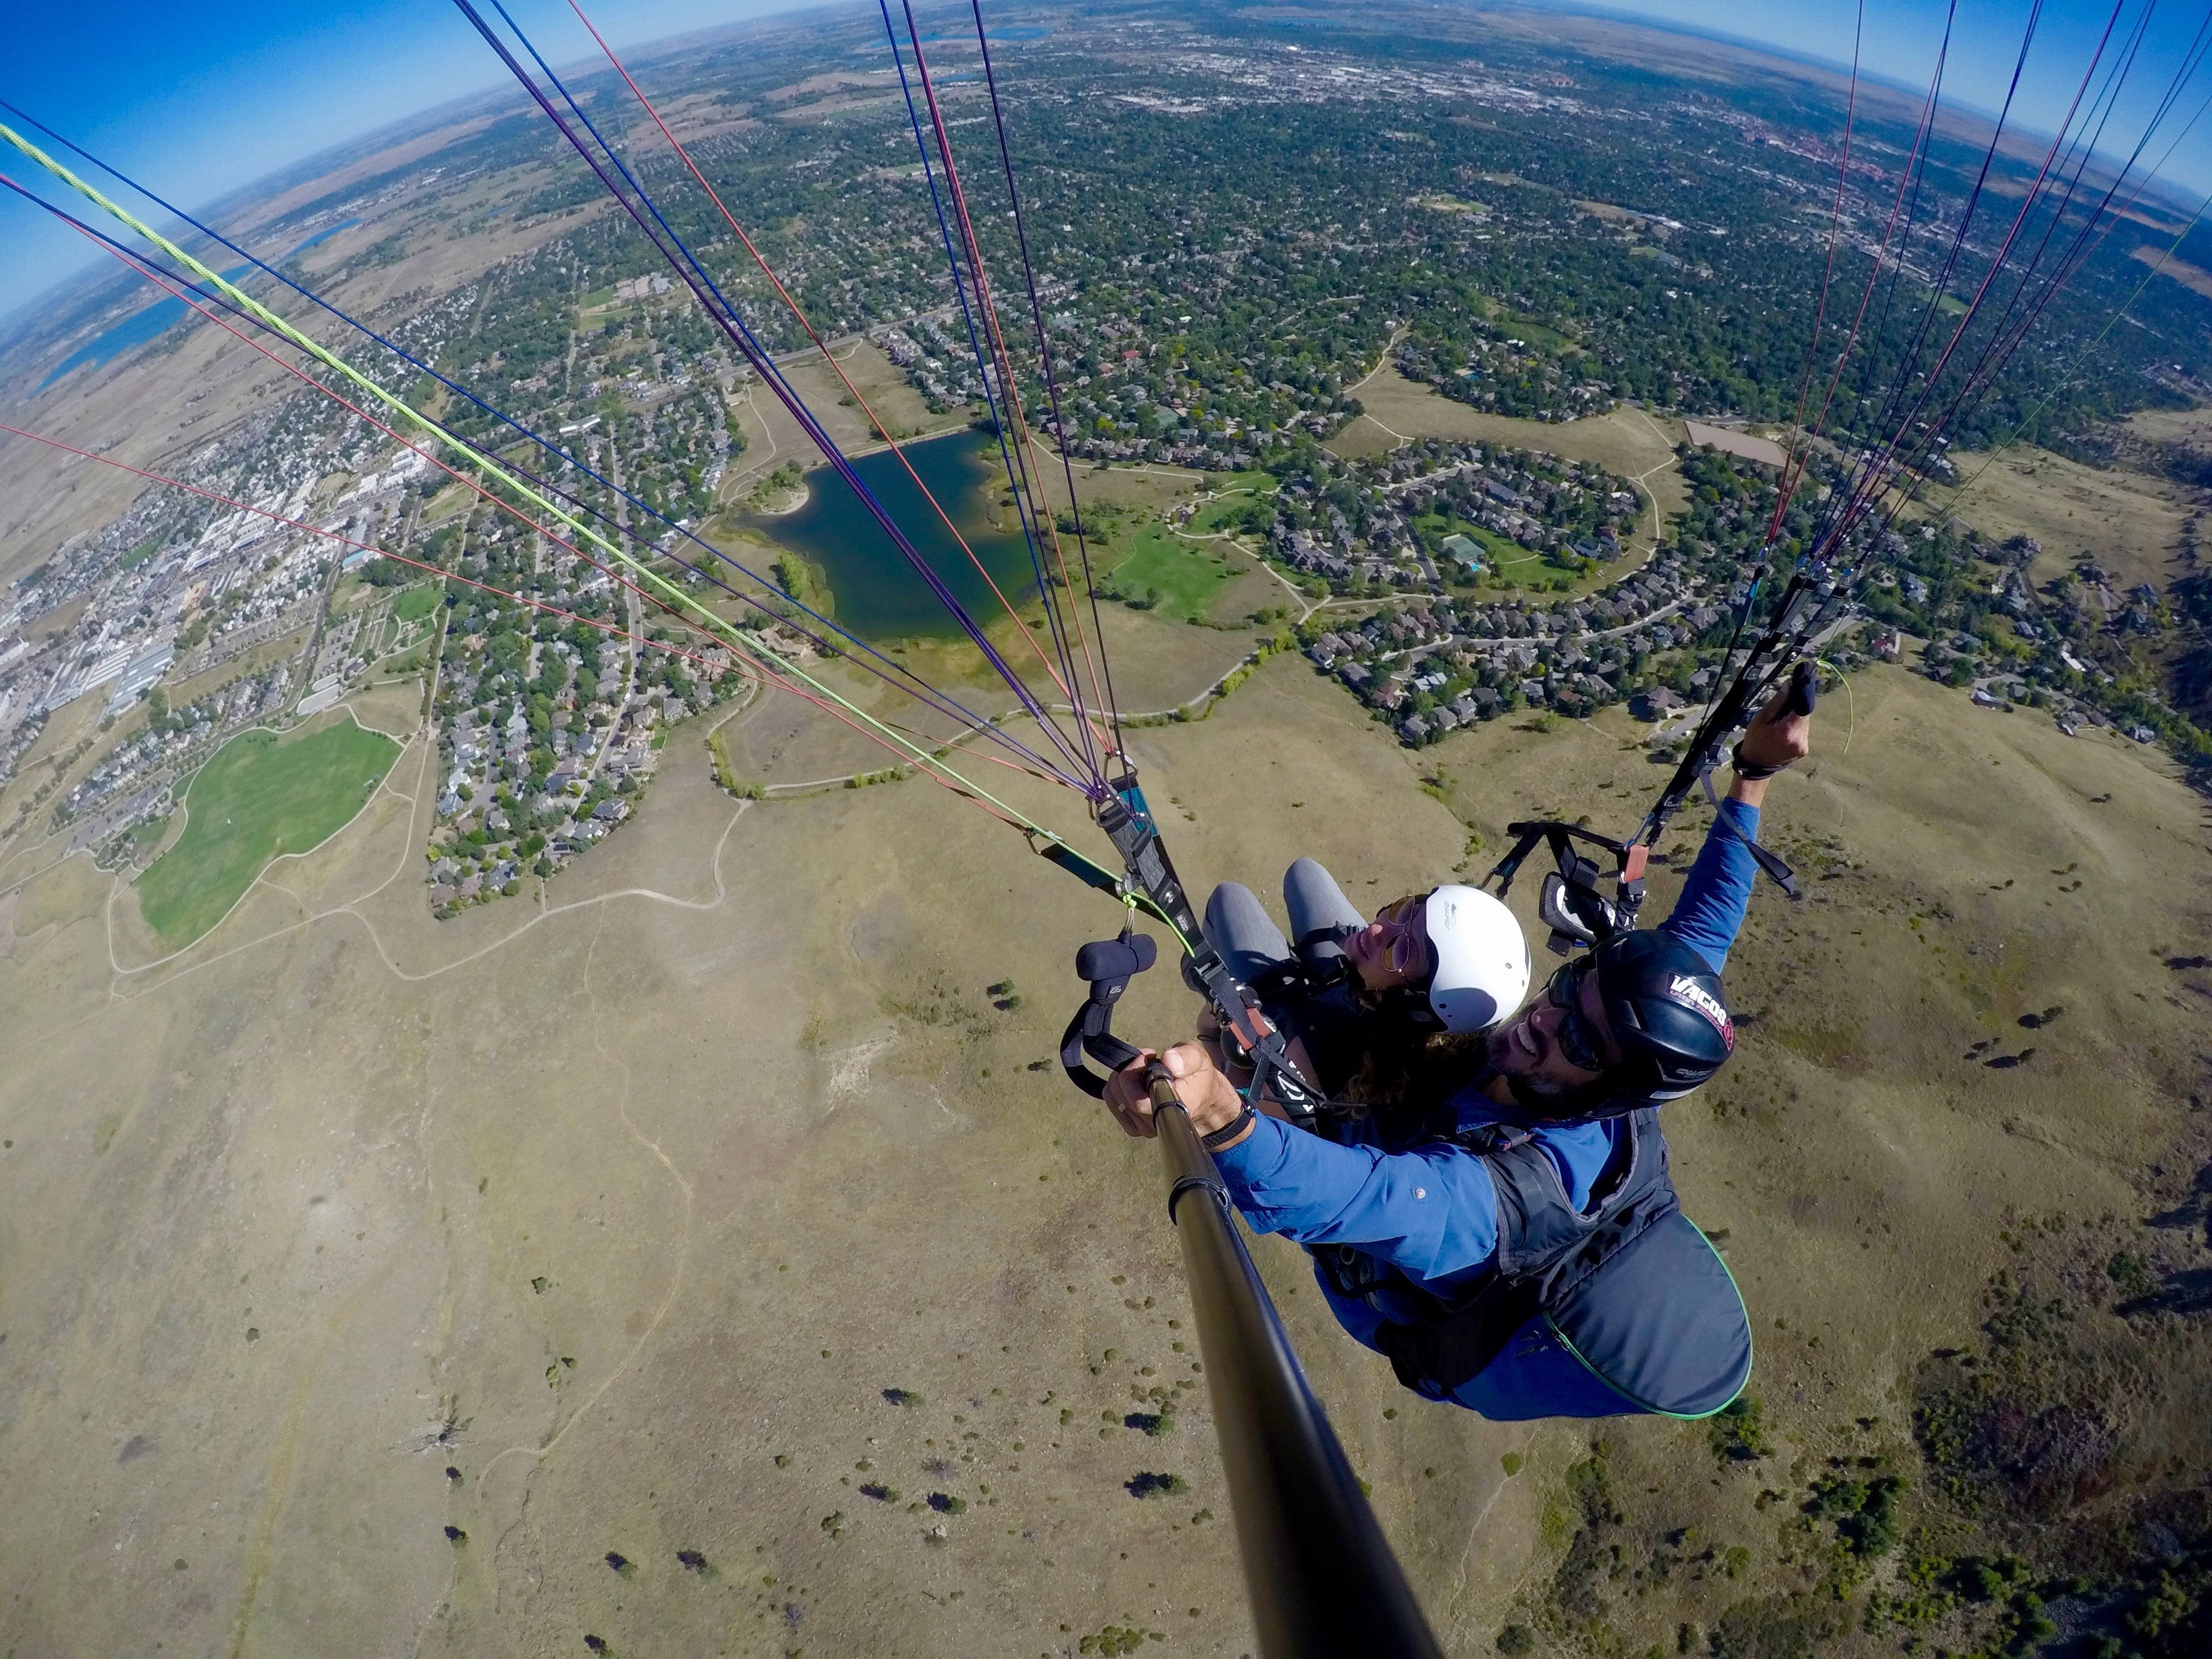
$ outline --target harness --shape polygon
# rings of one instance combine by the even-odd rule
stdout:
[[[1484,1158],[1498,1194],[1498,1244],[1492,1268],[1478,1284],[1448,1298],[1421,1290],[1363,1252],[1343,1245],[1311,1249],[1322,1273],[1337,1293],[1381,1310],[1380,1292],[1392,1292],[1392,1306],[1374,1336],[1404,1386],[1432,1399],[1449,1398],[1493,1363],[1533,1320],[1615,1392],[1645,1411],[1686,1419],[1710,1415],[1732,1401],[1748,1379],[1753,1350],[1748,1318],[1731,1275],[1704,1234],[1680,1212],[1655,1108],[1626,1115],[1626,1155],[1614,1158],[1586,1210],[1576,1209],[1553,1162],[1527,1130],[1494,1123],[1436,1137]],[[1412,1323],[1401,1318],[1407,1301],[1419,1311]]]
[[[1407,1387],[1431,1399],[1448,1399],[1495,1361],[1533,1320],[1614,1392],[1644,1412],[1687,1418],[1711,1415],[1732,1401],[1747,1381],[1753,1356],[1749,1321],[1731,1275],[1702,1232],[1680,1213],[1654,1107],[1627,1114],[1628,1156],[1613,1159],[1584,1212],[1576,1209],[1551,1161],[1528,1129],[1496,1122],[1462,1131],[1455,1120],[1429,1136],[1484,1158],[1498,1194],[1498,1244],[1492,1267],[1479,1284],[1448,1299],[1424,1291],[1352,1247],[1310,1248],[1333,1289],[1386,1314],[1375,1338]],[[1335,1036],[1361,1018],[1358,1002],[1329,976],[1289,967],[1261,977],[1267,991],[1241,983],[1205,939],[1150,824],[1110,805],[1099,815],[1146,878],[1124,895],[1168,919],[1193,949],[1184,960],[1185,976],[1209,995],[1228,1033],[1255,1069],[1248,1099],[1271,1090],[1297,1127],[1341,1142],[1358,1108],[1329,1099],[1289,1062],[1288,1035]],[[1112,1015],[1131,979],[1157,960],[1152,940],[1126,927],[1119,938],[1085,945],[1077,963],[1090,994],[1063,1033],[1060,1059],[1070,1079],[1095,1096],[1105,1087],[1085,1056],[1119,1069],[1139,1053],[1111,1032]],[[1419,1316],[1402,1320],[1402,1299],[1412,1301]],[[1396,1293],[1388,1311],[1376,1300],[1385,1290]]]

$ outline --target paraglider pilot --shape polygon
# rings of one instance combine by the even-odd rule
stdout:
[[[1297,1040],[1291,1053],[1310,1079],[1364,1103],[1317,1134],[1247,1105],[1214,1031],[1158,1054],[1249,1224],[1304,1245],[1333,1312],[1352,1337],[1387,1356],[1407,1388],[1502,1420],[1649,1413],[1699,1418],[1725,1407],[1748,1380],[1749,1324],[1729,1270],[1676,1203],[1658,1111],[1713,1077],[1735,1045],[1720,975],[1745,915],[1757,869],[1750,851],[1769,777],[1809,752],[1809,717],[1790,711],[1785,690],[1764,707],[1735,750],[1733,782],[1669,916],[1656,927],[1620,933],[1568,962],[1526,1003],[1529,957],[1514,918],[1490,894],[1453,885],[1393,904],[1364,921],[1320,866],[1302,859],[1285,878],[1295,949],[1247,889],[1224,884],[1207,905],[1206,935]],[[1154,1133],[1144,1073],[1150,1054],[1110,1079],[1105,1103],[1127,1133]]]

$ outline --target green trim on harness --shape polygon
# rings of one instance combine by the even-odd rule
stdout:
[[[1720,1268],[1744,1314],[1746,1352],[1742,1377],[1727,1398],[1705,1411],[1687,1413],[1668,1410],[1638,1396],[1607,1375],[1586,1357],[1547,1309],[1540,1313],[1546,1329],[1601,1383],[1644,1412],[1681,1421],[1705,1420],[1726,1410],[1746,1389],[1755,1365],[1755,1339],[1740,1289],[1726,1261],[1701,1229],[1697,1229],[1698,1238]],[[1674,1213],[1694,1228],[1696,1224],[1678,1211]]]

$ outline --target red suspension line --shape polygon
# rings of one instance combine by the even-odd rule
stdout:
[[[1021,406],[1018,387],[995,307],[936,93],[910,4],[902,1],[911,44],[947,184],[969,256],[971,274],[1000,374],[1002,393],[1013,421],[1015,453],[1022,456],[1021,477],[1034,507],[1043,498],[1030,479],[1043,470],[1036,459],[1035,442]],[[1075,606],[1070,605],[1067,620],[1083,649],[1095,706],[1104,706],[1097,668]],[[1074,590],[1056,521],[1047,501],[1043,517],[1065,590],[1073,597]],[[1110,740],[1085,715],[1085,722],[1110,749]],[[1066,441],[1065,433],[1058,434],[1063,447]]]
[[[1063,695],[1078,701],[1056,666],[939,501],[922,481],[899,442],[890,436],[890,430],[848,376],[803,310],[644,93],[575,0],[569,0],[572,9],[662,135],[770,283],[777,295],[876,430],[882,432],[886,445],[1012,619]]]
[[[0,430],[85,459],[395,562],[570,622],[580,623],[697,664],[711,676],[719,671],[709,659],[665,641],[634,635],[626,627],[558,607],[378,546],[213,490],[81,448],[47,435],[0,422]],[[1024,828],[852,720],[829,700],[818,698],[780,677],[771,677],[732,652],[729,666],[757,684],[783,690],[824,711],[1001,821]]]

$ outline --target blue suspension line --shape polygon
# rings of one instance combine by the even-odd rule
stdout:
[[[1069,441],[1053,367],[1048,335],[1028,240],[1002,108],[981,9],[981,0],[969,0],[975,22],[980,58],[992,112],[1036,337],[1040,372],[1047,396],[1063,476],[1069,495],[1071,514],[1098,655],[1098,670],[1103,677],[1104,711],[1112,725],[1110,751],[1119,754],[1122,747],[1119,716],[1088,544],[1075,489]]]
[[[1045,567],[1040,542],[1016,477],[1016,465],[1007,436],[1009,422],[1000,407],[962,273],[962,262],[956,253],[936,177],[886,0],[878,0],[887,35],[948,263],[948,269],[995,429],[1011,493],[1015,496],[1018,514],[1066,682],[1072,689],[1077,683],[1072,650]]]
[[[682,257],[680,264],[652,230],[468,0],[454,1],[656,248],[693,291],[703,307],[741,347],[903,555],[1068,759],[1080,769],[1086,764],[1068,745],[1064,734],[939,575],[920,555],[781,374],[737,310],[725,296],[534,47],[497,0],[493,4]],[[1057,774],[1074,787],[1090,789],[1079,778]],[[720,315],[706,301],[709,292],[723,308]]]
[[[989,736],[1057,775],[1057,769],[985,717],[969,708],[734,558],[545,438],[410,353],[401,346],[173,205],[135,179],[3,99],[0,106],[351,327],[624,500],[765,589],[778,593],[817,623],[901,677],[897,681],[874,667],[866,671],[982,735]],[[501,461],[509,471],[633,540],[642,540],[582,496],[513,462]],[[131,256],[265,333],[268,327],[218,293],[213,295],[151,256],[131,252]],[[767,616],[777,616],[763,601],[667,550],[650,550]],[[483,445],[417,411],[416,417],[467,453],[487,456]],[[118,252],[131,252],[108,236],[48,204],[40,203],[73,227]],[[834,652],[827,641],[817,636],[814,644]]]

